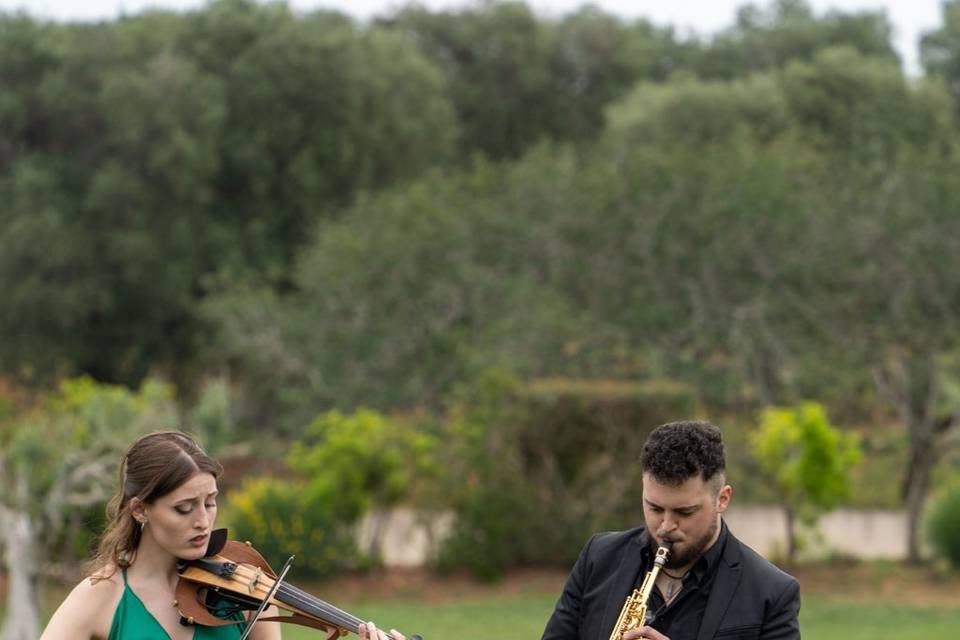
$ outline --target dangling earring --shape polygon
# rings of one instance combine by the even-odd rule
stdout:
[[[142,536],[142,534],[147,523],[147,521],[145,520],[141,520],[140,522],[139,520],[140,528],[140,532]]]

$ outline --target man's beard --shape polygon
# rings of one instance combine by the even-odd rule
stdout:
[[[713,540],[717,532],[719,525],[717,519],[714,519],[706,532],[699,539],[695,540],[691,543],[685,545],[681,553],[677,553],[676,548],[676,542],[665,567],[668,568],[678,568],[690,565],[698,559],[707,549]],[[655,551],[657,544],[651,535],[650,542],[651,546]]]

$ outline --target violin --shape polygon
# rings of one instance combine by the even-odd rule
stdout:
[[[357,633],[363,621],[350,614],[283,581],[290,559],[279,577],[261,555],[248,543],[229,541],[226,528],[212,531],[205,556],[196,560],[178,562],[179,579],[176,587],[174,604],[181,617],[181,624],[192,625],[222,626],[239,622],[222,617],[242,611],[255,611],[256,615],[248,622],[247,633],[257,621],[272,621],[297,624],[323,630],[327,635],[325,640],[333,640],[350,632]],[[272,604],[292,615],[260,617],[261,613]],[[419,635],[413,635],[409,640],[422,640]]]

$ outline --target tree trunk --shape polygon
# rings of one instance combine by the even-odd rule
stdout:
[[[38,574],[35,547],[35,533],[28,513],[7,508],[0,506],[0,530],[4,538],[5,562],[8,569],[9,587],[6,606],[6,617],[0,635],[1,640],[35,640],[40,636]]]
[[[902,485],[902,493],[907,512],[908,561],[915,562],[920,559],[920,539],[919,534],[925,502],[930,485],[930,479],[940,454],[939,449],[945,436],[954,425],[956,421],[952,414],[935,420],[927,419],[922,423],[908,425],[910,437],[910,457]]]
[[[797,551],[796,518],[792,506],[785,506],[784,510],[786,525],[787,540],[786,561],[791,567],[794,564]]]
[[[929,486],[930,478],[935,462],[936,457],[932,438],[923,437],[921,432],[926,431],[923,427],[910,425],[911,443],[910,460],[904,477],[902,493],[907,511],[907,547],[908,559],[911,563],[916,562],[920,559],[920,546],[919,533],[923,509]]]
[[[924,505],[930,485],[930,478],[939,457],[938,443],[954,423],[954,415],[936,418],[940,384],[935,355],[932,351],[910,358],[901,354],[875,373],[881,391],[895,406],[908,432],[909,444],[909,458],[901,486],[901,495],[907,511],[907,559],[912,563],[920,560],[920,542],[919,535]]]

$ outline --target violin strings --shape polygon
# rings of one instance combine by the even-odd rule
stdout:
[[[321,619],[347,629],[356,630],[363,621],[348,613],[288,583],[283,582],[273,596],[286,604],[298,607],[304,611]],[[254,593],[259,592],[262,599],[271,589],[277,577],[267,574],[261,574],[254,588]],[[237,578],[251,580],[257,575],[252,568],[239,563],[234,574]]]
[[[356,627],[363,622],[355,617],[324,601],[319,599],[288,583],[282,583],[275,594],[279,600],[282,593],[286,594],[292,601],[282,600],[287,604],[295,605],[328,621],[346,627],[352,626]],[[263,590],[264,594],[272,588],[275,577],[261,574],[261,580],[257,583],[255,590]],[[251,568],[243,565],[238,565],[235,575],[241,578],[252,580],[256,574]],[[312,608],[314,612],[308,610]]]
[[[317,616],[346,628],[357,629],[362,622],[361,620],[320,599],[313,596],[292,585],[283,583],[277,591],[293,600],[287,604],[295,604],[305,610]]]

